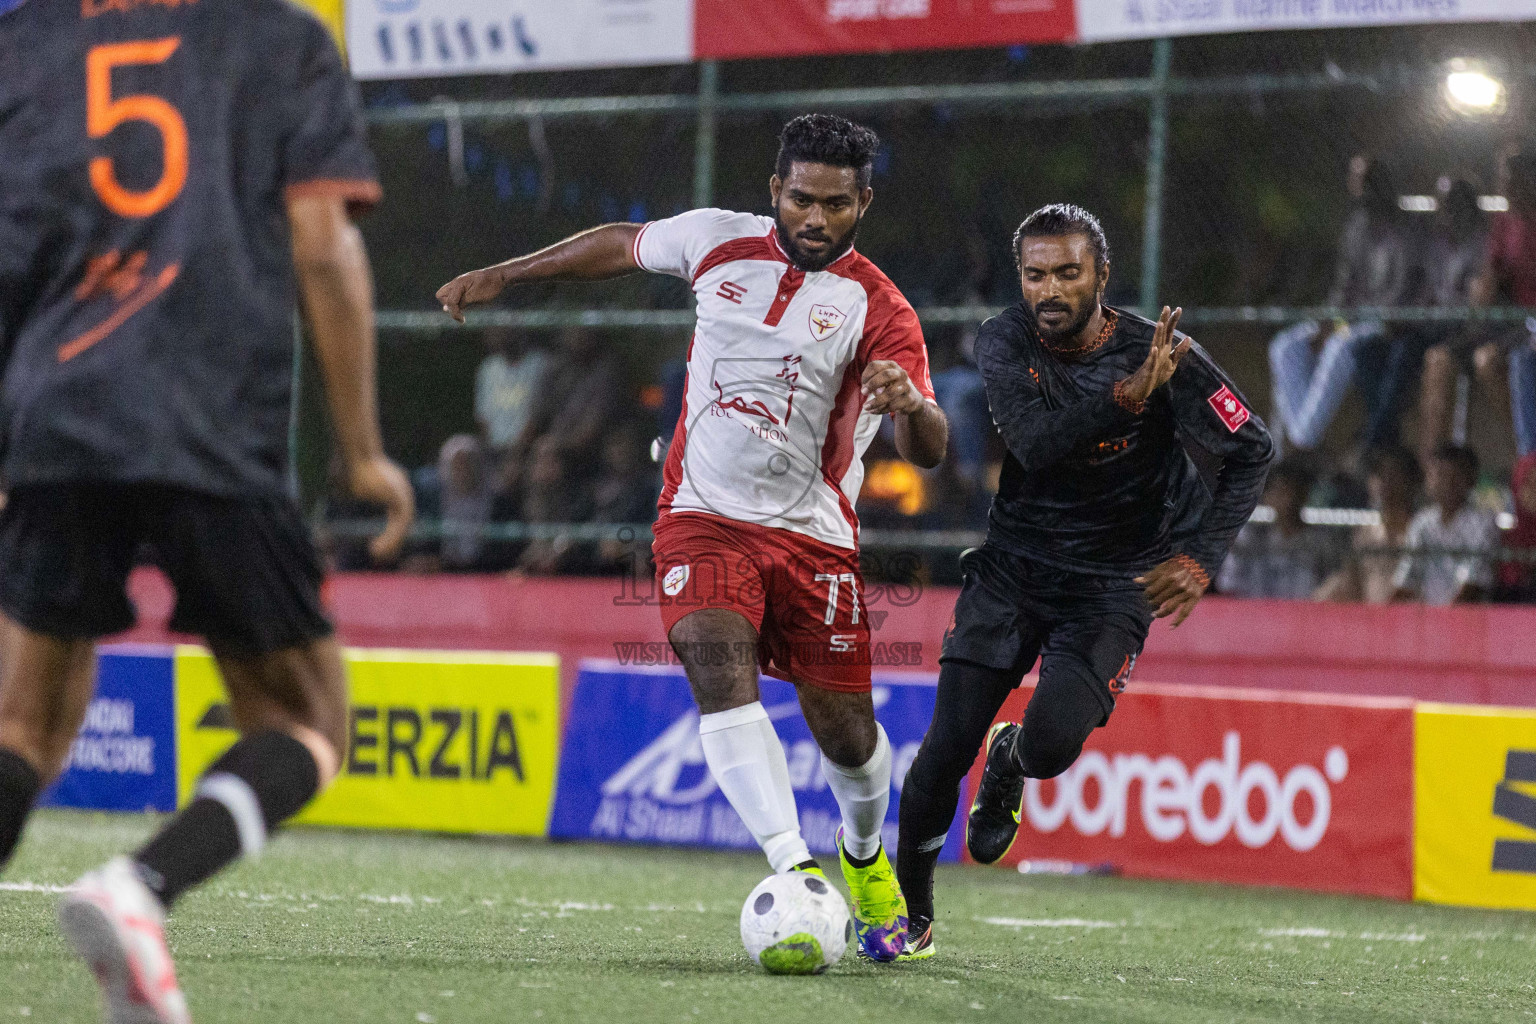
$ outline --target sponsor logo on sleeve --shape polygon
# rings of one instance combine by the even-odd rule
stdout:
[[[1251,418],[1251,414],[1233,392],[1224,384],[1219,390],[1208,398],[1208,402],[1227,429],[1234,433]]]

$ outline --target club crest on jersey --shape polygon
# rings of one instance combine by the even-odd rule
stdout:
[[[816,341],[822,341],[834,333],[842,326],[846,319],[846,314],[833,306],[825,304],[814,304],[811,309],[809,315],[809,324],[812,335]]]
[[[1224,425],[1233,433],[1237,432],[1241,426],[1249,420],[1251,415],[1244,405],[1228,387],[1224,385],[1217,392],[1208,398],[1208,402]]]
[[[672,567],[663,578],[662,589],[667,596],[676,596],[684,587],[689,579],[690,571],[690,565],[685,564]]]

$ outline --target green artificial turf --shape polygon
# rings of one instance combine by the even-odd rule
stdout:
[[[675,850],[307,829],[282,834],[259,862],[241,865],[184,899],[169,927],[182,981],[198,1024],[346,1022],[433,1024],[541,1020],[639,1024],[699,1020],[747,1024],[953,1021],[1210,1022],[1259,1021],[1536,1021],[1536,914],[1473,911],[1255,889],[1094,878],[1037,878],[995,869],[950,867],[939,873],[938,957],[924,963],[875,967],[850,956],[820,977],[770,977],[753,966],[738,944],[740,902],[767,870],[760,857]],[[0,1023],[96,1021],[94,986],[86,970],[69,956],[53,925],[54,887],[143,838],[154,819],[57,812],[39,813],[0,884]]]

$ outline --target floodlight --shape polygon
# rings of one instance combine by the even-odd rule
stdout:
[[[1503,111],[1507,101],[1507,93],[1504,83],[1485,68],[1470,60],[1456,59],[1448,63],[1443,85],[1443,93],[1448,104],[1456,113],[1471,117],[1494,115]]]

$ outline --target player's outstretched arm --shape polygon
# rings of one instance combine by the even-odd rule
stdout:
[[[533,253],[460,275],[437,290],[436,297],[447,314],[462,323],[464,307],[490,301],[511,285],[549,281],[597,281],[625,275],[638,269],[633,252],[634,244],[643,224],[614,223],[589,229]]]
[[[379,561],[392,559],[400,552],[414,517],[413,493],[405,473],[384,454],[378,418],[376,392],[376,342],[371,274],[361,235],[351,221],[341,197],[315,196],[294,198],[288,204],[294,260],[302,299],[314,338],[335,434],[346,464],[350,489],[355,497],[382,505],[386,512],[386,529],[370,543],[370,554]]]

